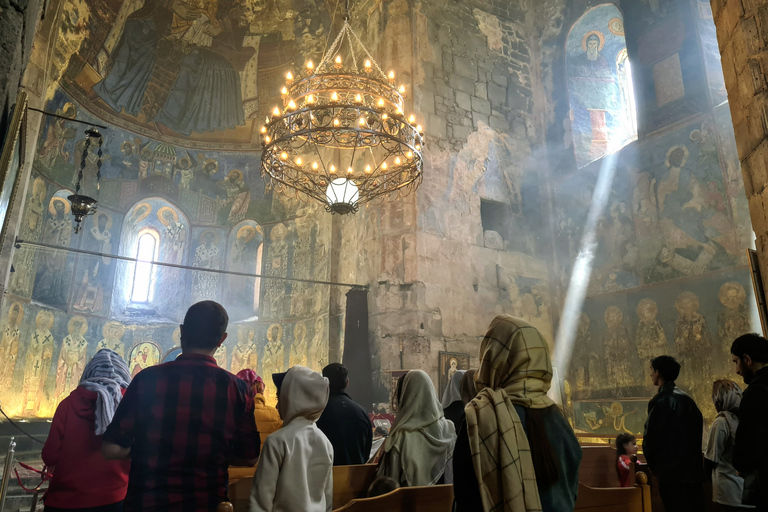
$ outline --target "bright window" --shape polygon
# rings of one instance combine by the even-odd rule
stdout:
[[[158,245],[157,235],[152,232],[145,232],[139,236],[136,259],[138,260],[135,264],[131,301],[135,303],[146,303],[151,302],[153,294],[155,273],[154,265],[150,262],[156,260],[158,249]]]
[[[626,137],[634,141],[637,137],[637,116],[632,74],[630,63],[627,50],[623,49],[619,54],[617,61],[617,65],[619,81],[624,108]]]

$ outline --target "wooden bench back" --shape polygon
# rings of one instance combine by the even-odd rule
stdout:
[[[582,446],[582,451],[583,455],[579,471],[579,481],[588,487],[599,488],[606,488],[621,487],[616,468],[616,449],[609,446]]]
[[[367,464],[363,465],[341,466],[333,466],[333,509],[343,506],[354,499],[366,497],[368,489],[376,477],[376,471],[378,466],[375,464]]]
[[[373,498],[367,498],[355,499],[333,512],[451,512],[453,505],[453,485],[437,485],[422,487],[403,487],[384,495]]]
[[[585,512],[652,512],[652,506],[650,488],[647,484],[647,478],[645,474],[637,474],[636,485],[632,487],[604,488],[595,488],[587,486],[579,482],[578,495],[574,511]]]

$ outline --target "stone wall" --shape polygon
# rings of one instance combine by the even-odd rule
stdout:
[[[712,0],[711,5],[717,29],[717,37],[722,58],[722,64],[741,166],[756,242],[764,288],[768,284],[768,201],[768,112],[768,59],[765,54],[768,41],[768,2],[760,0]]]

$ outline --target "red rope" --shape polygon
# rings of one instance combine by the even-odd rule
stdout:
[[[52,478],[52,475],[47,472],[47,467],[44,467],[43,470],[38,470],[20,461],[16,461],[21,467],[28,470],[41,475],[41,482],[37,486],[32,489],[30,489],[24,486],[19,475],[17,468],[14,468],[14,470],[19,486],[28,493],[33,493],[40,489],[40,488],[44,483]]]

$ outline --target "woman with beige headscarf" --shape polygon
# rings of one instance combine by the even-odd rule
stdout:
[[[407,373],[398,384],[397,396],[398,408],[396,419],[390,435],[383,444],[383,455],[376,477],[391,477],[401,486],[425,486],[440,483],[452,483],[450,460],[453,454],[456,437],[455,429],[453,423],[445,418],[432,381],[426,373],[420,370],[412,370]]]
[[[491,323],[480,348],[480,367],[475,374],[476,395],[465,408],[466,422],[460,430],[454,458],[454,488],[458,512],[492,511],[497,512],[573,512],[578,485],[578,470],[583,453],[567,421],[560,410],[547,395],[552,377],[552,369],[547,345],[536,328],[519,319],[506,315],[499,315]]]
[[[742,505],[742,497],[744,485],[744,479],[738,474],[733,465],[733,455],[736,432],[739,423],[738,412],[742,397],[742,390],[736,383],[730,380],[719,380],[714,382],[712,396],[715,407],[718,413],[710,429],[706,449],[704,454],[706,467],[712,471],[713,500],[717,505],[719,511],[745,510],[753,507]]]

